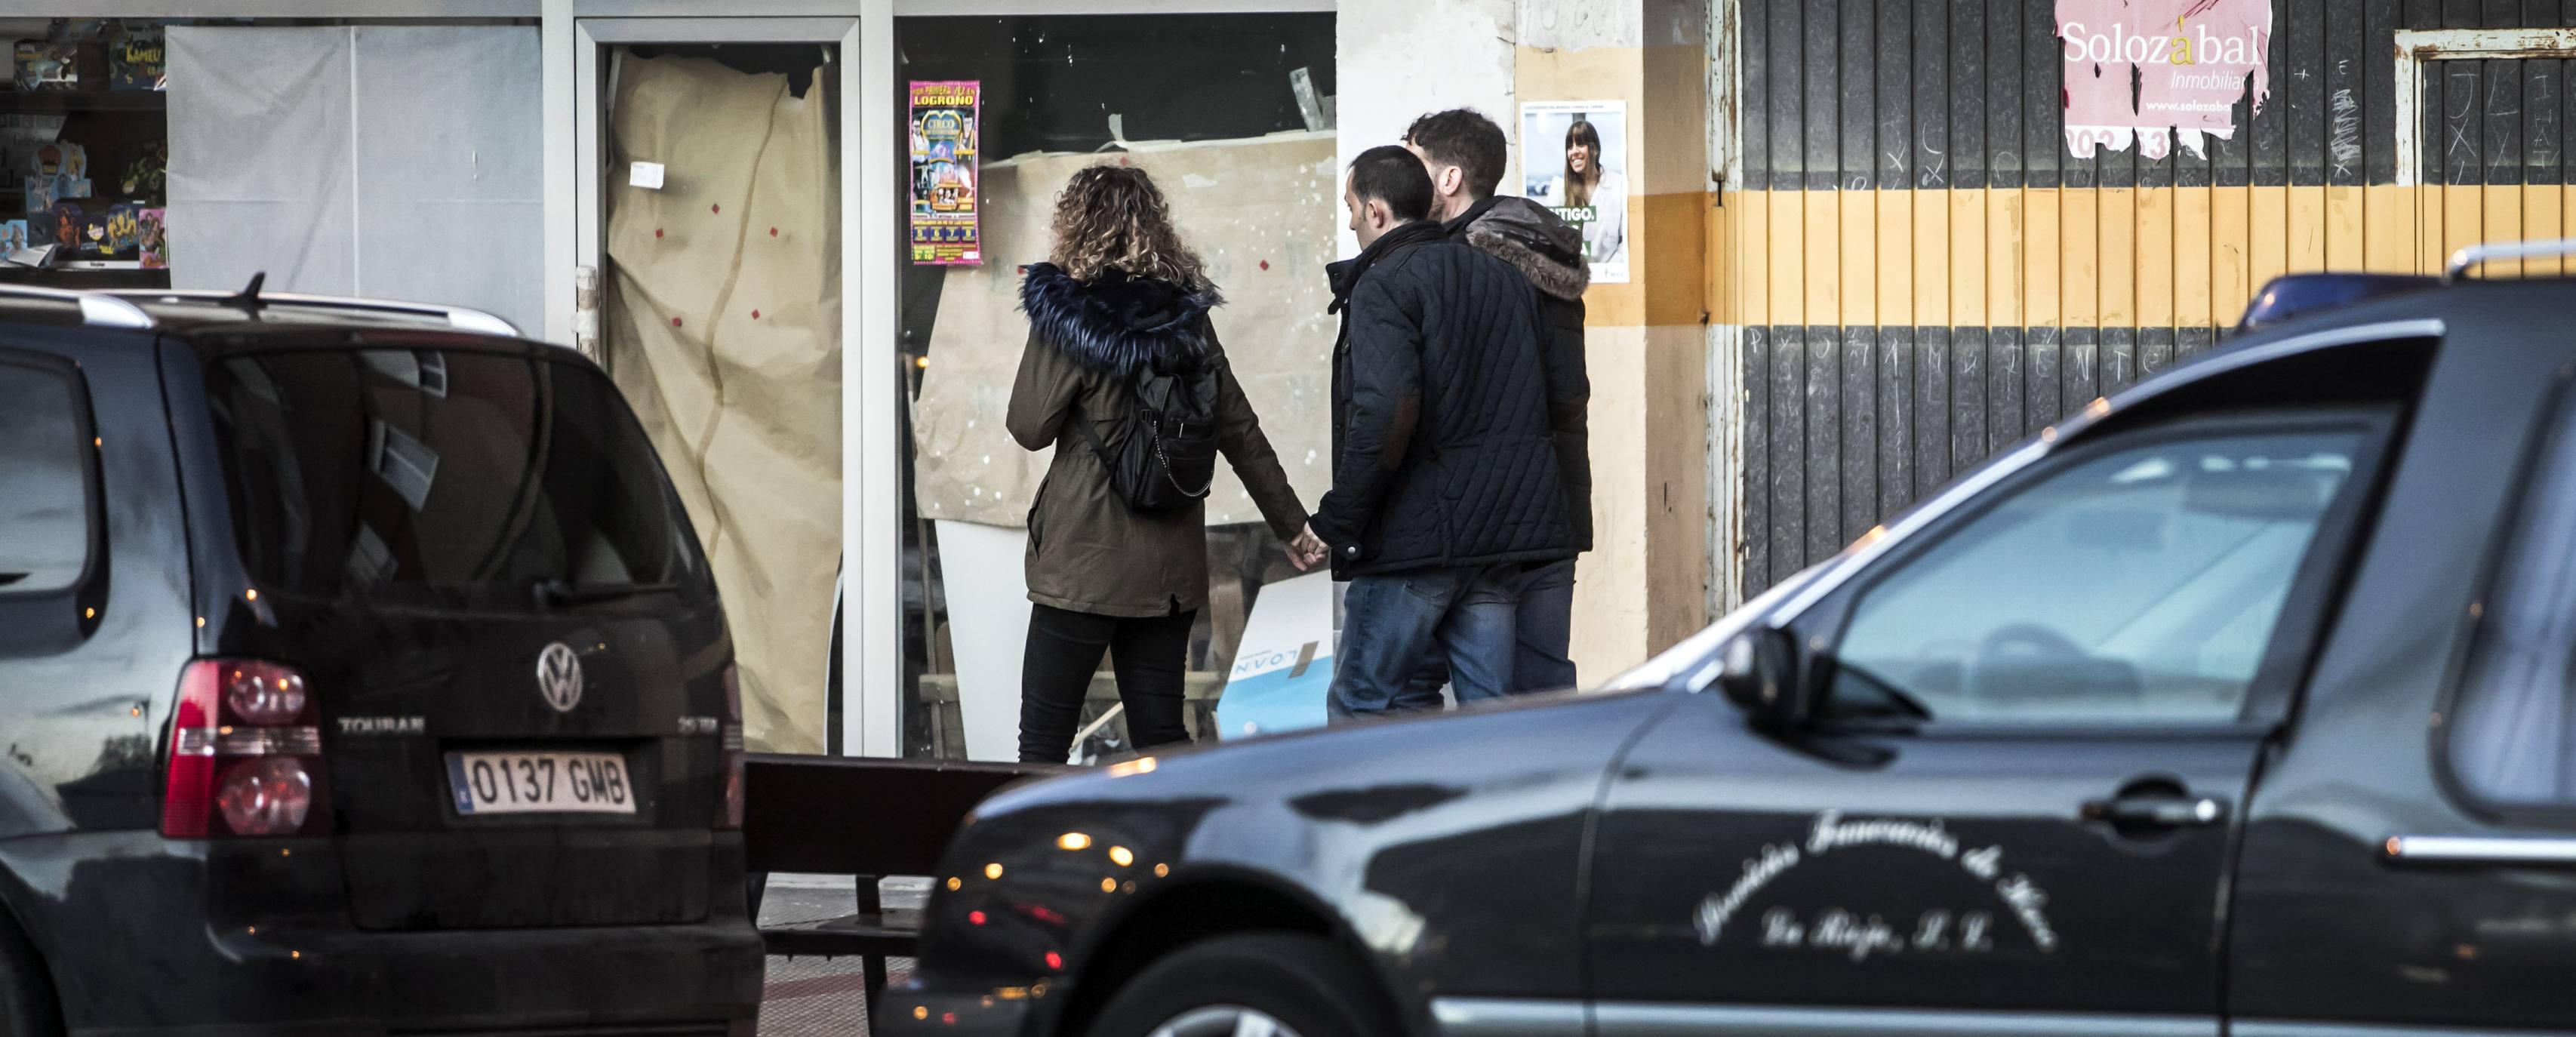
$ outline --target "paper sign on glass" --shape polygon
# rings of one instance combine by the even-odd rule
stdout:
[[[976,81],[917,81],[910,84],[910,244],[913,263],[923,265],[980,265],[977,189],[980,125],[980,84]]]

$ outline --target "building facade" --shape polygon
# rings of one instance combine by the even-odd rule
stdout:
[[[1353,249],[1340,210],[1340,167],[1430,110],[1471,105],[1497,118],[1515,144],[1505,191],[1545,194],[1601,225],[1588,312],[1597,547],[1579,567],[1575,654],[1586,680],[1599,680],[1700,628],[1718,611],[1838,549],[1970,465],[2096,398],[2222,343],[2249,299],[2272,275],[2307,270],[2437,271],[2446,252],[2472,241],[2568,235],[2576,3],[2403,0],[1039,0],[262,0],[209,13],[179,0],[28,0],[0,29],[43,39],[75,19],[138,19],[170,32],[168,220],[194,234],[165,275],[178,287],[225,287],[267,269],[270,288],[430,297],[515,315],[531,334],[591,352],[635,399],[715,560],[734,623],[754,745],[784,751],[1001,756],[1015,721],[1025,515],[1044,465],[998,429],[1024,327],[1013,303],[1017,269],[1044,257],[1053,190],[1082,164],[1122,160],[1154,171],[1230,299],[1217,325],[1301,495],[1321,493],[1328,349],[1321,264]],[[1214,587],[1190,652],[1201,735],[1301,722],[1252,709],[1260,688],[1320,707],[1308,663],[1330,652],[1334,607],[1223,483],[1210,510]],[[915,236],[914,222],[966,188],[973,238]],[[97,104],[0,91],[2,115]],[[1616,177],[1572,193],[1581,147]]]

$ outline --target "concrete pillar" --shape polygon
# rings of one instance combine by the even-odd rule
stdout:
[[[1514,125],[1515,0],[1391,0],[1344,4],[1337,16],[1337,163],[1343,169],[1364,150],[1382,144],[1400,144],[1407,126],[1421,114],[1462,106],[1484,111],[1511,132]],[[1356,254],[1357,243],[1346,227],[1339,231],[1340,256]],[[1341,206],[1338,180],[1333,195],[1337,214]],[[1516,183],[1516,170],[1507,172],[1505,184]]]
[[[1521,0],[1514,80],[1518,100],[1625,100],[1630,132],[1630,284],[1595,286],[1587,295],[1596,545],[1579,566],[1573,645],[1583,680],[1599,681],[1700,629],[1707,620],[1708,526],[1707,281],[1712,180],[1708,166],[1707,0]]]

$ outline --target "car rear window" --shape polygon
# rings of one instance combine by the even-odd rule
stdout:
[[[421,597],[438,603],[534,607],[544,587],[602,590],[670,585],[692,593],[706,586],[705,566],[684,515],[641,429],[608,379],[590,367],[526,356],[427,349],[365,349],[234,356],[210,364],[206,380],[241,560],[260,587],[288,593],[336,597]]]

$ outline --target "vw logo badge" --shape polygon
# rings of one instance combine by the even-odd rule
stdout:
[[[569,713],[579,704],[583,691],[583,675],[579,659],[573,650],[562,642],[554,642],[545,647],[538,658],[536,675],[540,693],[556,712]]]

